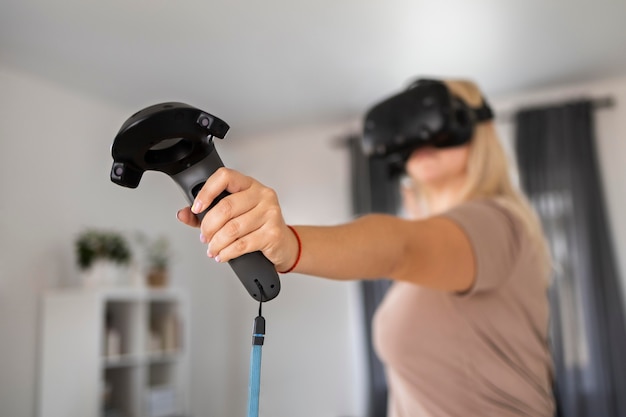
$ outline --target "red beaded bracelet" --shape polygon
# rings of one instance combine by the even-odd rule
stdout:
[[[298,264],[300,260],[302,252],[302,245],[301,240],[299,236],[294,227],[287,225],[288,228],[292,231],[295,236],[297,240],[298,246],[298,254],[296,260],[292,266],[288,270],[284,271],[279,271],[279,273],[284,274],[288,273],[294,270],[295,268]]]

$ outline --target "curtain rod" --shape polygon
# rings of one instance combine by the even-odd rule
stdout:
[[[606,97],[598,98],[592,100],[592,104],[595,110],[596,109],[611,108],[615,106],[615,100],[612,96],[608,96]]]
[[[552,105],[557,105],[562,102],[554,103],[556,102],[551,102],[547,103],[542,103],[530,104],[526,106],[522,106],[516,109],[511,111],[507,111],[500,113],[496,112],[496,121],[505,122],[510,122],[514,121],[515,115],[517,113],[524,107],[531,108],[548,107]],[[594,110],[606,109],[614,107],[616,104],[616,100],[611,96],[602,97],[591,99],[592,106]],[[574,99],[565,100],[561,103],[563,103],[570,101],[576,101],[575,97]],[[582,97],[581,100],[585,100]]]

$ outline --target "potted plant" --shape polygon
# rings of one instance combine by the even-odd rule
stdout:
[[[90,286],[118,284],[121,278],[121,270],[128,267],[131,259],[131,252],[128,244],[124,236],[117,232],[104,230],[92,229],[87,229],[79,234],[76,240],[75,245],[78,265],[84,276],[84,284]]]
[[[162,235],[154,238],[150,238],[141,233],[137,236],[139,241],[145,249],[145,255],[147,280],[147,284],[152,287],[162,287],[167,286],[169,274],[169,265],[171,257],[171,248],[169,239]]]

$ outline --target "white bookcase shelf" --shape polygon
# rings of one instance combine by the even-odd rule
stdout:
[[[188,417],[188,336],[185,330],[189,321],[187,299],[183,292],[170,289],[155,290],[127,288],[59,290],[45,294],[43,301],[43,317],[41,347],[41,385],[39,391],[39,417]]]

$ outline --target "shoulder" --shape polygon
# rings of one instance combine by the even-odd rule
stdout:
[[[466,235],[472,248],[476,265],[476,286],[482,289],[493,288],[509,276],[519,258],[523,244],[528,235],[520,219],[504,204],[494,199],[482,199],[464,202],[440,216],[450,219],[460,227]]]
[[[523,224],[520,218],[502,201],[492,198],[486,198],[467,201],[457,206],[442,214],[442,216],[449,218],[463,228],[469,235],[476,234],[482,235],[488,231],[496,232],[503,237],[507,237],[517,241],[525,234]]]

